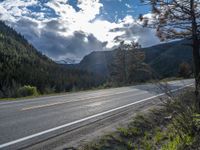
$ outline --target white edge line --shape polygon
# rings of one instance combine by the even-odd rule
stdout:
[[[46,130],[35,134],[33,134],[29,136],[24,137],[10,142],[6,143],[0,145],[0,148],[4,148],[21,142],[37,137],[54,131],[67,127],[72,125],[86,121],[103,115],[125,108],[139,103],[150,100],[154,98],[159,97],[165,95],[165,93],[161,93],[161,94],[156,95],[148,98],[137,101],[123,106],[112,109],[104,112],[93,115],[82,119],[71,122],[57,127]],[[194,84],[190,84],[188,85],[187,85],[183,87],[173,90],[170,91],[173,92],[186,88],[185,87],[193,86],[192,85]]]

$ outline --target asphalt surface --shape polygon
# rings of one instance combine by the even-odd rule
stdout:
[[[12,101],[0,101],[0,149],[18,149],[28,145],[33,144],[54,136],[63,132],[69,131],[77,127],[82,124],[86,124],[91,122],[91,120],[100,118],[111,113],[115,113],[135,104],[149,101],[159,96],[163,96],[164,91],[160,89],[160,86],[153,84],[144,84],[146,85],[141,85],[126,87],[107,89],[93,91],[79,92],[56,96],[44,97],[24,100]],[[183,89],[184,87],[191,86],[194,82],[194,80],[184,80],[178,81],[169,82],[167,88],[174,92]],[[166,85],[163,86],[166,90]]]

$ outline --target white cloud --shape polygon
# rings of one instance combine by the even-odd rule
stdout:
[[[28,6],[36,5],[37,3],[37,1],[35,0],[29,0],[25,2],[25,1],[18,0],[12,1],[14,0],[7,0],[2,2],[1,1],[1,5],[6,11],[7,9],[7,13],[15,17],[21,17],[22,15],[26,15],[30,12],[25,8]]]
[[[78,0],[78,6],[79,10],[77,12],[71,5],[66,2],[69,0],[52,0],[45,3],[41,3],[41,1],[33,0],[21,1],[23,0],[7,0],[0,3],[0,20],[4,20],[8,24],[13,27],[19,32],[23,34],[35,47],[49,56],[54,59],[67,58],[75,58],[77,57],[79,61],[83,56],[95,50],[104,50],[109,49],[116,45],[116,39],[125,40],[135,40],[139,42],[142,46],[147,46],[152,45],[159,42],[156,38],[152,38],[153,31],[147,29],[143,29],[139,24],[138,20],[133,19],[131,16],[128,16],[123,19],[116,22],[110,22],[106,20],[95,17],[100,14],[100,11],[103,6],[99,0]],[[34,11],[29,9],[28,6],[41,6],[41,11]],[[145,39],[152,42],[145,42],[144,39]]]
[[[130,9],[131,8],[133,7],[129,4],[127,3],[126,2],[125,6]]]

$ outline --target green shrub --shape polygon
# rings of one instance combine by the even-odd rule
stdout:
[[[44,94],[51,94],[55,93],[56,90],[55,87],[46,86],[44,89],[45,90],[41,93]]]
[[[17,92],[17,97],[21,97],[32,96],[37,96],[38,94],[37,88],[33,86],[27,85],[24,86],[19,88]]]

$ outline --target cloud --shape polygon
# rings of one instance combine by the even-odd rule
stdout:
[[[45,52],[45,53],[52,58],[56,59],[57,60],[62,60],[66,58],[69,58],[75,60],[80,61],[84,55],[88,54],[92,51],[97,50],[102,50],[105,48],[106,44],[99,41],[91,34],[88,35],[82,31],[75,31],[73,34],[73,35],[65,37],[66,36],[58,35],[54,34],[54,32],[46,32],[45,30],[40,34],[42,35],[41,38],[34,42],[38,43],[37,46],[40,49],[44,48],[44,47],[49,50]],[[42,42],[39,43],[39,42],[40,41],[44,41]],[[56,43],[55,41],[56,38]]]
[[[118,44],[116,39],[121,40],[135,40],[139,42],[143,46],[147,46],[158,43],[158,39],[152,37],[153,31],[149,29],[145,29],[138,25],[138,20],[132,19],[134,17],[128,16],[121,20],[114,22],[109,21],[99,17],[99,14],[101,14],[101,9],[105,6],[98,0],[77,0],[77,9],[74,8],[74,6],[70,5],[68,0],[53,0],[45,2],[40,1],[36,0],[29,0],[25,1],[21,0],[8,0],[0,2],[0,20],[4,20],[7,24],[11,26],[26,37],[36,48],[53,59],[56,60],[68,58],[75,59],[79,61],[87,54],[93,51],[102,50],[106,50],[111,49]]]
[[[126,2],[125,6],[130,9],[131,8],[133,7],[129,4],[127,3]]]
[[[160,42],[159,38],[155,36],[155,32],[157,32],[153,29],[146,28],[142,27],[142,22],[138,21],[140,20],[135,20],[130,16],[126,16],[121,22],[122,27],[113,28],[115,29],[110,30],[110,32],[120,32],[124,33],[120,35],[115,37],[114,39],[116,42],[125,41],[130,42],[134,41],[139,43],[143,47],[147,47],[151,46]]]

